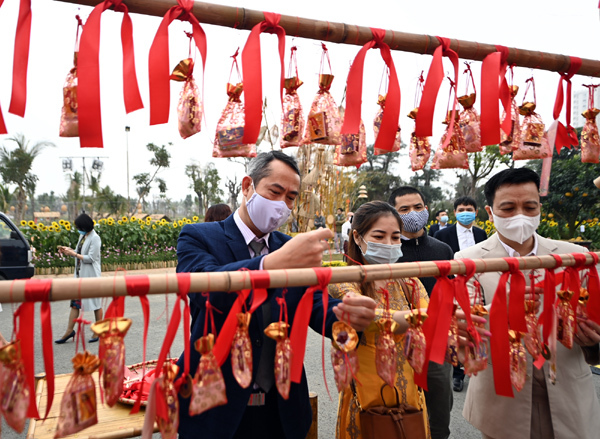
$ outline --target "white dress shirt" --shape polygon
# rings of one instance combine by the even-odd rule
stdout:
[[[464,250],[470,247],[475,245],[474,235],[472,228],[466,228],[461,224],[457,222],[456,226],[456,230],[459,244],[459,249]]]
[[[244,223],[239,214],[239,208],[234,214],[234,220],[238,228],[243,236],[251,256],[251,257],[255,257],[254,251],[252,249],[249,245],[250,242],[255,241],[264,241],[265,245],[261,252],[261,255],[265,255],[269,254],[269,250],[268,245],[270,233],[266,234],[260,239],[250,230],[248,226]],[[263,270],[263,265],[264,257],[260,263],[260,269]]]

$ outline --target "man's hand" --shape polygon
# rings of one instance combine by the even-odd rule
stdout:
[[[370,297],[349,293],[343,298],[343,302],[334,307],[333,310],[338,320],[348,322],[358,332],[362,332],[368,327],[375,317],[376,302]]]
[[[332,231],[326,228],[321,229],[299,234],[290,240],[281,248],[265,256],[263,263],[263,269],[282,269],[301,268],[320,267],[322,263],[323,252],[329,248],[328,240],[334,236]]]
[[[600,341],[600,325],[591,320],[585,319],[578,319],[578,330],[575,335],[574,340],[578,345],[583,346],[592,346],[597,345]]]
[[[471,337],[467,331],[467,322],[465,319],[465,314],[463,310],[459,309],[456,312],[458,331],[458,341],[461,346],[472,345]],[[491,333],[483,327],[475,326],[476,331],[478,332],[482,339],[482,341],[486,341],[491,335]],[[470,315],[474,324],[483,324],[487,323],[487,318],[473,314]]]
[[[534,311],[536,315],[539,311],[541,306],[541,299],[543,292],[543,287],[537,287],[527,286],[525,290],[525,300],[534,300]]]

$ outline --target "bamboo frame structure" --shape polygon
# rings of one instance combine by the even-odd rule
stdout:
[[[321,41],[362,46],[373,38],[369,27],[282,15],[280,23],[288,35]],[[240,7],[225,6],[202,2],[194,2],[193,15],[202,23],[247,30],[264,20],[263,12]],[[570,56],[515,48],[509,48],[508,63],[523,67],[559,72],[566,72],[570,66]],[[435,36],[414,34],[387,29],[384,41],[389,45],[391,49],[420,54],[432,54],[440,44]],[[462,40],[451,39],[451,47],[463,59],[482,61],[487,55],[496,51],[496,45]],[[130,12],[162,17],[173,6],[177,5],[177,0],[124,0]],[[583,76],[600,77],[600,60],[582,59],[582,65],[577,74]],[[90,6],[98,5],[102,0],[58,0],[65,2]]]
[[[397,278],[439,276],[439,270],[435,262],[414,262],[383,265],[374,265],[339,267],[333,267],[330,283],[353,282],[361,282]],[[49,301],[72,300],[82,298],[128,296],[125,276],[73,279],[53,279]],[[249,271],[192,273],[190,292],[233,292],[253,288]],[[314,269],[266,270],[270,277],[269,288],[316,285],[318,281]],[[30,280],[0,281],[0,303],[19,303],[25,301],[25,285]],[[147,276],[150,282],[149,294],[167,294],[177,291],[177,274],[156,274]],[[527,270],[545,268],[554,268],[559,265],[552,255],[522,257],[518,258],[520,270]],[[510,270],[507,261],[502,258],[474,260],[477,273],[488,272],[502,272]],[[465,264],[459,260],[452,260],[450,274],[465,274]],[[563,262],[561,266],[572,266],[576,264],[575,259],[571,254],[560,255]],[[585,265],[593,265],[594,261],[591,253],[585,253],[586,257]],[[600,258],[600,251],[596,253]]]

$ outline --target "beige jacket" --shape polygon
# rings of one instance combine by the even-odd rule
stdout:
[[[557,381],[553,385],[548,378],[548,362],[543,367],[546,378],[555,439],[597,439],[600,435],[600,409],[590,369],[586,363],[581,349],[576,343],[570,351],[558,342],[557,351]],[[519,392],[514,391],[515,399],[496,395],[494,387],[492,365],[477,375],[470,378],[463,414],[466,420],[485,434],[494,438],[529,439],[530,433],[532,398],[532,357],[527,354],[527,378],[524,388]],[[455,254],[455,258],[485,259],[508,257],[506,251],[495,234],[487,240]],[[538,243],[537,255],[562,254],[588,251],[583,247],[569,243],[547,239],[537,235]],[[497,272],[479,274],[479,280],[482,286],[486,304],[491,304],[501,274]]]

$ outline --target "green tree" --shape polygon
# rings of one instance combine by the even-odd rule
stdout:
[[[392,190],[402,184],[402,180],[399,176],[393,175],[392,168],[398,163],[400,154],[399,152],[392,152],[381,155],[375,155],[373,145],[367,146],[367,161],[358,171],[351,198],[355,202],[350,209],[355,210],[362,202],[358,198],[358,191],[362,185],[366,186],[368,193],[368,200],[386,200]]]
[[[199,210],[199,215],[203,216],[209,206],[216,203],[223,203],[221,198],[224,194],[223,190],[218,187],[221,179],[213,163],[210,162],[203,167],[195,163],[186,166],[185,173],[191,181],[190,187],[194,192],[198,198]]]
[[[132,207],[130,214],[134,213],[137,206],[140,202],[144,202],[151,189],[152,185],[155,180],[158,184],[158,188],[161,194],[166,193],[167,188],[166,183],[163,179],[157,178],[157,174],[163,169],[170,167],[170,154],[167,150],[165,145],[160,146],[160,147],[150,142],[146,147],[154,155],[150,160],[150,165],[156,168],[153,173],[141,173],[134,176],[133,178],[137,185],[136,189],[138,194],[138,200]],[[168,146],[172,146],[171,142]]]
[[[33,162],[41,153],[45,147],[55,146],[52,142],[43,141],[32,144],[23,134],[17,134],[7,139],[7,140],[16,144],[16,149],[10,150],[5,146],[0,147],[0,174],[6,184],[16,186],[16,190],[17,204],[15,214],[16,221],[21,221],[23,217],[27,191],[27,187],[31,188],[32,181],[37,181],[37,177],[31,173]],[[34,192],[36,187],[33,187]]]
[[[485,146],[482,152],[469,154],[469,168],[458,174],[459,182],[456,187],[456,197],[465,196],[469,196],[475,198],[483,180],[488,178],[493,171],[497,170],[498,165],[504,165],[508,167],[513,167],[514,163],[510,155],[501,155],[499,149],[498,145]]]
[[[438,181],[441,177],[441,171],[426,167],[423,169],[414,173],[409,180],[409,185],[418,188],[422,193],[431,213],[442,208],[446,208],[445,206],[441,206],[448,197],[444,192],[442,188],[438,186],[434,186],[433,183]]]
[[[12,199],[12,194],[8,186],[6,185],[0,185],[0,211],[3,212],[8,212],[10,207],[10,203]]]
[[[598,201],[598,189],[594,186],[593,181],[600,173],[600,166],[588,163],[582,163],[579,149],[569,149],[563,148],[559,154],[554,151],[550,178],[548,195],[541,198],[544,213],[552,213],[567,224],[567,229],[562,231],[562,239],[569,239],[574,238],[577,231],[576,223],[582,220],[600,216],[600,207]],[[526,165],[541,175],[542,160],[533,160]]]

